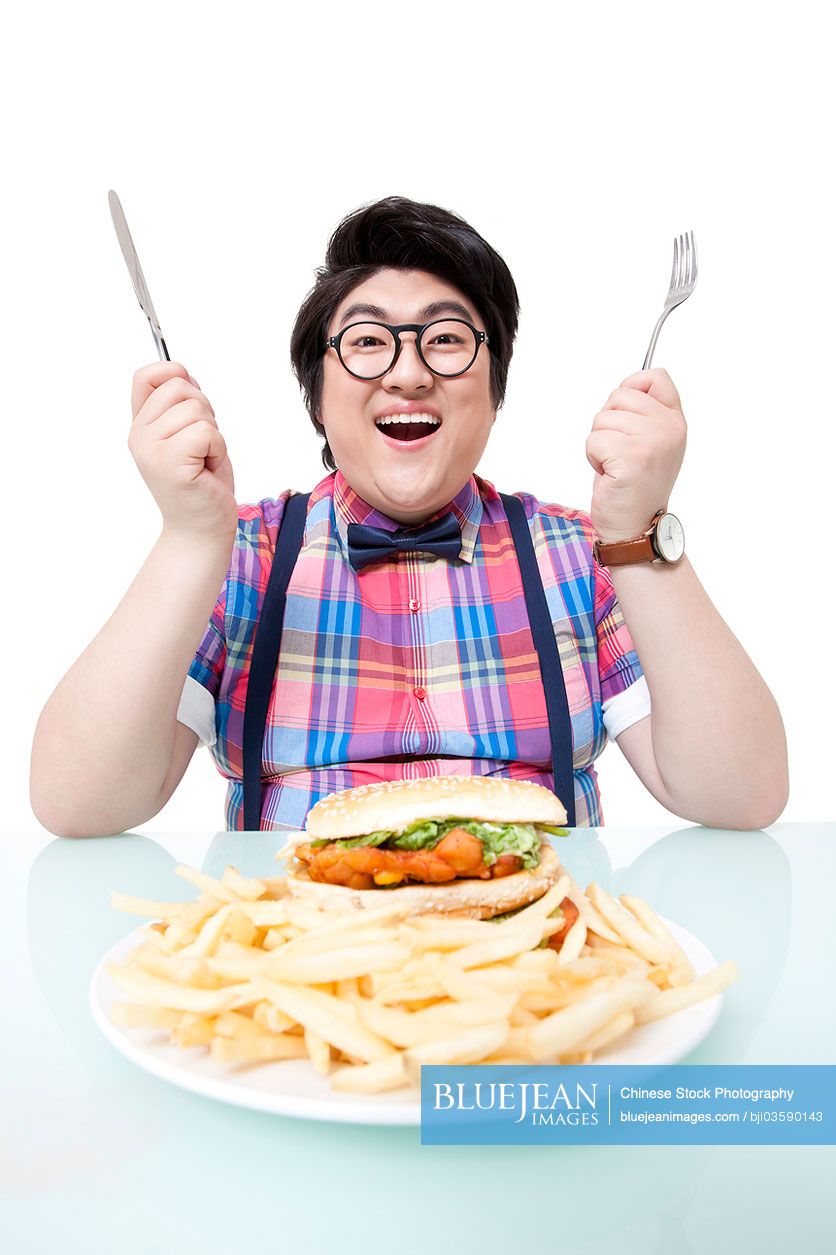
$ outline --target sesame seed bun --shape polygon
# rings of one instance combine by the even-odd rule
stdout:
[[[554,793],[533,782],[494,777],[472,776],[437,776],[425,778],[379,782],[333,793],[322,799],[308,812],[303,840],[327,838],[338,840],[382,830],[400,831],[418,821],[457,818],[503,823],[540,823],[558,826],[566,825],[566,811]]]
[[[412,883],[388,889],[352,889],[345,886],[312,881],[304,869],[294,871],[288,876],[287,885],[292,895],[327,910],[353,910],[379,907],[391,901],[406,904],[412,914],[438,913],[453,917],[488,919],[520,907],[543,896],[558,879],[563,870],[555,851],[544,841],[538,867],[495,879],[459,879],[443,884]]]

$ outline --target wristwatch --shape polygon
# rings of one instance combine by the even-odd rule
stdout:
[[[684,555],[684,531],[680,521],[674,514],[659,509],[648,529],[640,536],[634,539],[612,542],[603,542],[596,539],[593,546],[594,559],[601,565],[612,566],[661,561],[670,564],[676,563]]]

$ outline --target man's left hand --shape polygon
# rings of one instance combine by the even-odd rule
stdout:
[[[659,368],[640,371],[626,378],[612,394],[595,418],[586,445],[586,457],[596,472],[590,515],[597,535],[604,542],[634,539],[647,529],[658,510],[666,508],[684,456],[687,428],[676,388],[665,370]]]

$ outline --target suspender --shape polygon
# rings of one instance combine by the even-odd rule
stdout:
[[[269,704],[276,676],[281,639],[287,587],[300,551],[310,494],[295,494],[288,499],[276,541],[275,553],[265,597],[256,628],[247,689],[243,733],[243,764],[244,784],[243,831],[259,831],[261,819],[261,775],[264,735]],[[508,518],[520,566],[531,630],[540,662],[550,728],[554,790],[566,809],[568,826],[575,827],[575,811],[572,732],[564,681],[552,624],[523,505],[515,496],[500,494]]]
[[[279,530],[267,589],[256,627],[246,698],[243,732],[243,763],[244,785],[243,831],[256,831],[260,829],[261,809],[261,773],[264,735],[269,704],[275,679],[282,632],[287,587],[301,548],[309,494],[290,496],[286,504]]]
[[[517,497],[500,493],[511,528],[521,572],[530,625],[540,664],[550,728],[554,791],[566,809],[568,826],[575,827],[573,751],[573,737],[564,680],[551,617],[537,563],[529,526],[522,503]]]

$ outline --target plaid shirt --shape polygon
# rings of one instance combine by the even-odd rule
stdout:
[[[550,732],[540,670],[529,626],[520,571],[504,507],[492,483],[474,474],[439,516],[452,509],[461,522],[462,546],[459,560],[406,552],[356,573],[348,562],[346,531],[350,521],[394,530],[401,525],[363,502],[338,470],[321,480],[311,493],[300,555],[288,585],[281,650],[264,739],[262,827],[303,826],[308,810],[325,794],[375,781],[438,775],[496,775],[534,781],[552,789]],[[610,738],[650,712],[648,687],[606,569],[593,562],[593,529],[588,514],[539,501],[521,492],[558,644],[572,726],[576,816],[578,827],[603,823],[594,762]],[[239,827],[243,805],[243,721],[254,631],[264,597],[287,492],[239,508],[239,522],[226,580],[189,671],[177,718],[198,733],[228,784],[225,817],[230,831]]]

